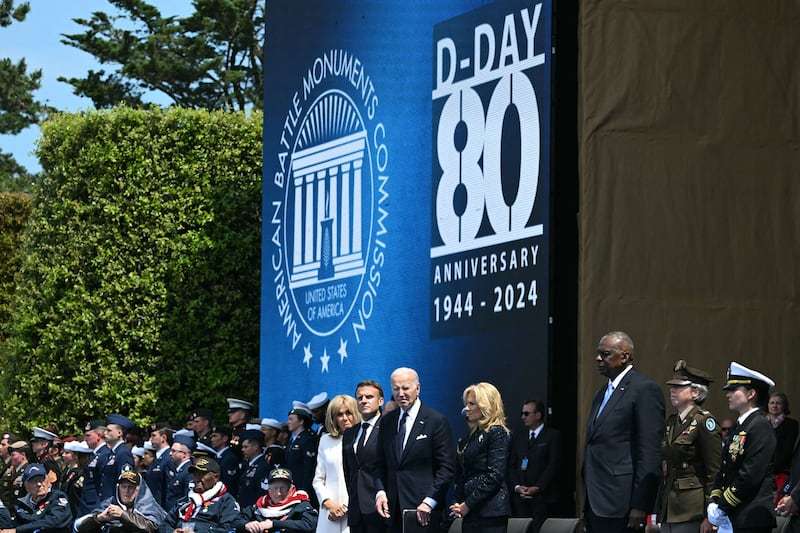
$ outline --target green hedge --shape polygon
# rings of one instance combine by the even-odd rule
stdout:
[[[31,210],[31,197],[25,194],[13,193],[0,193],[0,326],[8,322],[12,308],[11,303],[16,283],[16,275],[19,269],[20,259],[19,255],[20,241]],[[0,345],[5,337],[0,330]]]
[[[14,307],[0,361],[0,418],[9,430],[49,424],[65,434],[82,426],[88,418],[121,411],[140,424],[160,420],[181,422],[192,408],[202,405],[224,414],[228,394],[257,400],[261,199],[262,114],[243,114],[176,109],[136,110],[124,107],[109,111],[58,115],[44,124],[37,151],[43,170],[30,220]]]

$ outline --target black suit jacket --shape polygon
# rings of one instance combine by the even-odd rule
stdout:
[[[390,517],[389,526],[401,518],[401,509],[414,509],[427,497],[433,498],[437,503],[435,513],[446,507],[446,494],[455,473],[455,455],[450,426],[445,416],[423,403],[411,428],[402,456],[398,459],[397,438],[397,427],[402,409],[397,409],[384,416],[379,434],[375,481],[376,492],[384,489],[388,497]]]
[[[652,512],[662,475],[661,462],[661,445],[665,416],[663,395],[660,388],[654,381],[631,369],[622,379],[599,416],[596,415],[607,387],[607,383],[595,393],[590,412],[585,441],[584,475],[588,504],[597,516],[605,518],[626,518],[632,508]]]
[[[510,493],[514,495],[514,487],[519,485],[539,487],[540,492],[536,497],[553,504],[558,498],[554,483],[560,459],[561,435],[559,431],[545,425],[535,440],[529,441],[527,428],[514,435],[512,440],[507,479]],[[527,457],[527,469],[522,469],[523,461]]]
[[[791,461],[793,449],[798,436],[799,425],[796,419],[786,417],[774,430],[776,441],[776,448],[774,458],[774,473],[789,472],[791,465]]]
[[[370,433],[363,449],[360,454],[356,454],[354,447],[361,426],[352,427],[344,432],[342,445],[343,449],[343,468],[349,496],[348,519],[348,524],[352,526],[360,524],[362,519],[362,515],[376,514],[375,501],[375,467],[377,459],[380,427],[383,417],[379,417]]]
[[[790,477],[792,484],[790,494],[794,502],[796,503],[800,502],[800,434],[795,442],[791,466],[791,473]],[[794,531],[800,531],[800,520],[796,514],[792,519],[794,528]]]

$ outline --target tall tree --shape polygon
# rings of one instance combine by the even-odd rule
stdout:
[[[94,55],[101,64],[111,66],[111,72],[90,70],[84,78],[58,78],[73,85],[75,94],[91,98],[97,108],[108,108],[123,102],[134,107],[146,104],[148,90],[165,94],[178,106],[192,108],[239,110],[262,107],[264,12],[263,0],[193,0],[194,13],[187,17],[163,17],[158,9],[143,0],[109,0],[119,13],[114,15],[103,12],[94,12],[91,19],[74,19],[87,30],[79,34],[64,35],[62,42]]]
[[[38,123],[46,111],[46,107],[34,98],[33,92],[40,87],[41,77],[41,69],[29,73],[24,59],[15,62],[8,58],[1,58],[0,63],[0,134],[17,134],[30,125]],[[30,189],[33,178],[15,159],[11,154],[0,151],[0,191],[25,191]],[[14,0],[0,0],[0,27],[7,27],[15,21],[22,22],[31,8],[27,2],[14,6]]]

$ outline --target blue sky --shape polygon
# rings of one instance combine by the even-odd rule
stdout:
[[[72,112],[92,108],[91,100],[72,95],[72,86],[57,81],[57,77],[82,77],[90,69],[97,70],[100,66],[91,55],[61,43],[61,34],[81,33],[83,28],[71,20],[77,18],[89,19],[94,11],[115,12],[107,0],[29,0],[31,9],[25,20],[0,29],[0,57],[8,57],[15,61],[25,57],[29,72],[38,69],[42,69],[42,88],[36,93],[37,98],[61,110]],[[40,133],[38,127],[32,127],[15,136],[0,136],[0,147],[3,151],[12,153],[18,161],[33,172],[40,170],[38,162],[32,152]],[[179,15],[185,16],[192,12],[191,0],[149,0],[149,3],[158,7],[163,16]],[[110,71],[114,66],[104,65],[105,70]],[[153,101],[160,103],[158,96],[154,94]]]

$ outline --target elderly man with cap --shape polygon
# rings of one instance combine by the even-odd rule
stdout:
[[[239,480],[241,472],[241,462],[239,456],[229,445],[232,434],[231,428],[226,426],[215,426],[211,432],[211,446],[216,453],[216,459],[220,467],[220,474],[222,482],[228,487],[228,491],[235,497],[238,497]]]
[[[737,423],[723,446],[721,468],[716,477],[707,511],[709,521],[719,528],[720,533],[743,530],[767,533],[777,526],[773,509],[772,478],[772,459],[775,448],[775,436],[771,425],[760,412],[768,401],[768,390],[776,384],[768,376],[732,361],[728,371],[727,383],[724,387],[730,409],[738,413]]]
[[[708,373],[688,366],[684,360],[678,360],[673,368],[673,376],[667,383],[670,387],[670,403],[677,411],[667,418],[662,448],[665,464],[665,476],[661,494],[660,519],[662,533],[711,533],[712,527],[706,517],[706,507],[709,502],[710,492],[721,463],[721,430],[711,413],[701,408],[709,393],[708,385],[714,381]]]
[[[121,474],[118,481],[115,496],[102,502],[93,513],[80,517],[75,521],[74,528],[78,533],[155,533],[167,514],[153,497],[146,483],[144,483],[141,474],[133,471],[126,471]]]
[[[117,481],[122,472],[134,470],[134,460],[131,452],[125,443],[127,434],[135,425],[129,418],[119,414],[112,414],[107,416],[106,421],[105,440],[110,450],[108,457],[102,469],[98,494],[98,500],[102,501],[112,497],[116,489]]]
[[[52,489],[51,483],[47,476],[47,469],[41,463],[34,463],[26,466],[23,472],[23,481],[27,495],[16,504],[16,514],[14,518],[14,527],[0,530],[0,533],[68,533],[73,517],[67,497],[63,492]]]
[[[235,525],[236,533],[262,533],[266,532],[309,533],[315,531],[317,525],[318,515],[316,510],[310,503],[308,494],[302,490],[298,490],[293,484],[292,475],[290,471],[284,468],[275,468],[268,476],[269,488],[267,494],[259,498],[254,505],[243,508],[242,512]]]
[[[240,508],[234,497],[227,490],[226,486],[220,480],[220,470],[219,465],[214,459],[203,457],[198,460],[188,468],[193,477],[193,491],[182,498],[168,511],[166,518],[159,528],[160,533],[226,533],[235,527],[235,522],[239,516]]]
[[[290,437],[285,456],[285,465],[293,474],[294,483],[298,489],[305,491],[309,494],[313,506],[317,508],[316,495],[312,483],[316,467],[317,441],[316,435],[311,431],[312,417],[310,410],[302,402],[293,402],[293,407],[288,414],[288,428],[290,432]]]
[[[243,459],[241,476],[239,481],[238,500],[242,507],[253,505],[259,497],[266,493],[267,489],[266,477],[270,470],[270,466],[266,461],[263,454],[263,433],[257,429],[247,429],[240,434]]]
[[[279,421],[273,418],[263,418],[261,421],[261,430],[264,435],[264,455],[265,459],[270,466],[270,470],[276,468],[285,464],[285,448],[278,441],[280,435],[283,429],[283,424]]]
[[[195,443],[192,437],[192,433],[185,430],[177,431],[173,436],[173,441],[170,450],[171,466],[167,473],[167,481],[165,501],[165,509],[170,509],[182,498],[186,496],[189,492],[192,475],[190,471],[192,453],[195,447]]]

